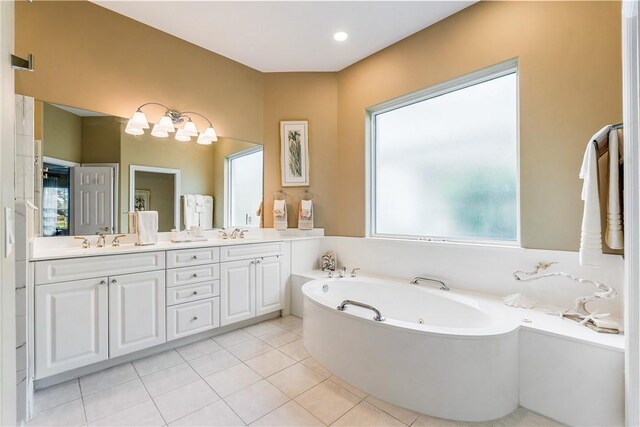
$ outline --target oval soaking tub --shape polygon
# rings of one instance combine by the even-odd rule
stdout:
[[[518,325],[491,305],[454,291],[449,292],[390,279],[370,278],[315,279],[304,285],[304,343],[310,354],[333,373],[366,392],[396,405],[441,418],[464,421],[484,421],[499,418],[515,410],[518,405]],[[376,314],[371,308],[361,307],[357,303],[366,304],[378,310],[385,320],[379,321],[372,320]],[[337,308],[346,300],[350,300],[343,312]]]

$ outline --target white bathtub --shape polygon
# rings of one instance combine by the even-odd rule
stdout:
[[[483,421],[499,418],[513,411],[518,405],[518,324],[483,302],[467,296],[390,279],[371,278],[361,279],[316,279],[304,285],[304,343],[311,355],[331,371],[367,393],[403,407],[437,417],[463,421]],[[386,319],[382,321],[373,321],[374,311],[350,305],[343,312],[336,309],[345,300],[353,300],[376,307]]]

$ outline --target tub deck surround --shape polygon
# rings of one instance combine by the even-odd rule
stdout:
[[[570,425],[621,425],[624,421],[624,379],[623,375],[624,339],[622,335],[601,334],[570,320],[547,314],[540,310],[515,308],[504,305],[501,298],[457,290],[446,292],[438,289],[408,284],[408,280],[363,274],[356,278],[328,279],[325,272],[313,271],[302,289],[304,296],[304,342],[310,354],[334,373],[362,390],[395,404],[437,417],[463,421],[486,421],[504,416],[520,405]],[[335,308],[346,298],[375,306],[387,318],[382,322],[372,320],[373,311],[350,305],[344,313]],[[585,408],[585,390],[597,390],[600,397],[595,404]]]

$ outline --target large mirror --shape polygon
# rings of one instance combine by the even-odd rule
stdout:
[[[111,233],[128,233],[128,213],[137,210],[158,210],[159,232],[196,226],[203,228],[260,227],[263,195],[263,161],[261,145],[224,137],[208,146],[200,145],[195,142],[179,142],[172,138],[158,138],[146,133],[140,136],[125,134],[126,119],[76,108],[36,100],[35,128],[37,154],[40,167],[36,167],[36,201],[41,213],[37,227],[41,236],[62,236],[95,234],[107,229]]]

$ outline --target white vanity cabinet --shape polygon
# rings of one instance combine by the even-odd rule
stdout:
[[[108,333],[109,301],[107,277],[35,286],[35,363],[36,379],[42,378],[107,359],[109,355],[108,345],[109,341]]]
[[[221,259],[230,261],[221,263],[220,270],[221,279],[220,288],[220,313],[222,326],[280,310],[284,308],[284,296],[285,290],[283,268],[283,252],[282,243],[246,245],[241,247],[224,248]],[[231,259],[249,257],[232,262]]]
[[[166,339],[165,334],[165,275],[163,270],[142,273],[113,276],[109,276],[109,357],[115,357],[164,343]]]

